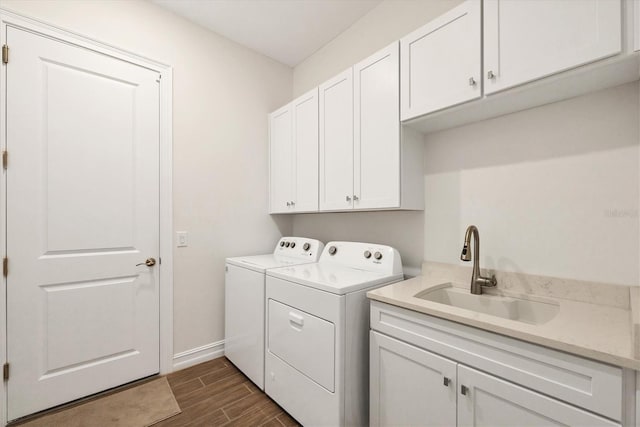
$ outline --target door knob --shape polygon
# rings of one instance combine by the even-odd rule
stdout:
[[[136,266],[147,265],[145,266],[151,267],[155,265],[156,263],[156,259],[151,257],[146,260],[144,261],[146,262],[136,264]]]

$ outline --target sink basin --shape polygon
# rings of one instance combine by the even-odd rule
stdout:
[[[554,318],[557,314],[559,309],[558,305],[551,302],[543,302],[506,296],[489,294],[474,295],[467,289],[454,287],[448,282],[434,289],[430,289],[419,292],[413,296],[424,300],[508,319],[531,324],[543,324]]]

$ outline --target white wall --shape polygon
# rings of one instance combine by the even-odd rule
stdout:
[[[481,262],[483,266],[511,271],[638,286],[639,228],[638,216],[639,168],[638,132],[639,100],[638,83],[636,82],[546,106],[428,135],[425,139],[425,191],[426,197],[424,251],[426,260],[453,263],[459,256],[465,229],[470,223],[478,226],[481,239]]]
[[[3,7],[170,65],[174,67],[173,119],[174,131],[174,213],[175,229],[190,232],[189,248],[175,248],[174,281],[174,349],[177,353],[224,339],[224,258],[228,256],[269,252],[281,234],[291,234],[290,219],[267,216],[267,113],[290,100],[293,70],[193,24],[145,1],[2,0]]]
[[[480,228],[482,265],[503,270],[632,285],[639,285],[638,261],[640,257],[638,212],[639,172],[639,89],[635,83],[570,100],[425,136],[425,211],[295,215],[292,233],[326,240],[339,239],[370,241],[389,244],[398,248],[406,265],[418,266],[421,260],[458,263],[465,227],[473,222]],[[326,46],[294,69],[294,95],[302,93],[406,34],[455,5],[459,1],[401,1],[387,0]]]

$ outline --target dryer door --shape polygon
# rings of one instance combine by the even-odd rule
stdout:
[[[330,392],[335,392],[335,324],[269,298],[268,317],[268,347],[270,352]]]

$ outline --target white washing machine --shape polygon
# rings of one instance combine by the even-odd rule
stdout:
[[[317,240],[298,237],[283,237],[278,242],[272,254],[227,258],[225,268],[225,356],[252,381],[261,389],[264,390],[264,356],[265,316],[265,271],[272,268],[317,262],[324,247],[323,243]]]
[[[317,263],[272,269],[267,271],[266,287],[267,307],[267,323],[265,361],[265,392],[304,426],[357,426],[368,425],[369,308],[369,303],[365,295],[367,291],[403,279],[401,258],[397,250],[385,245],[350,242],[329,242]]]

